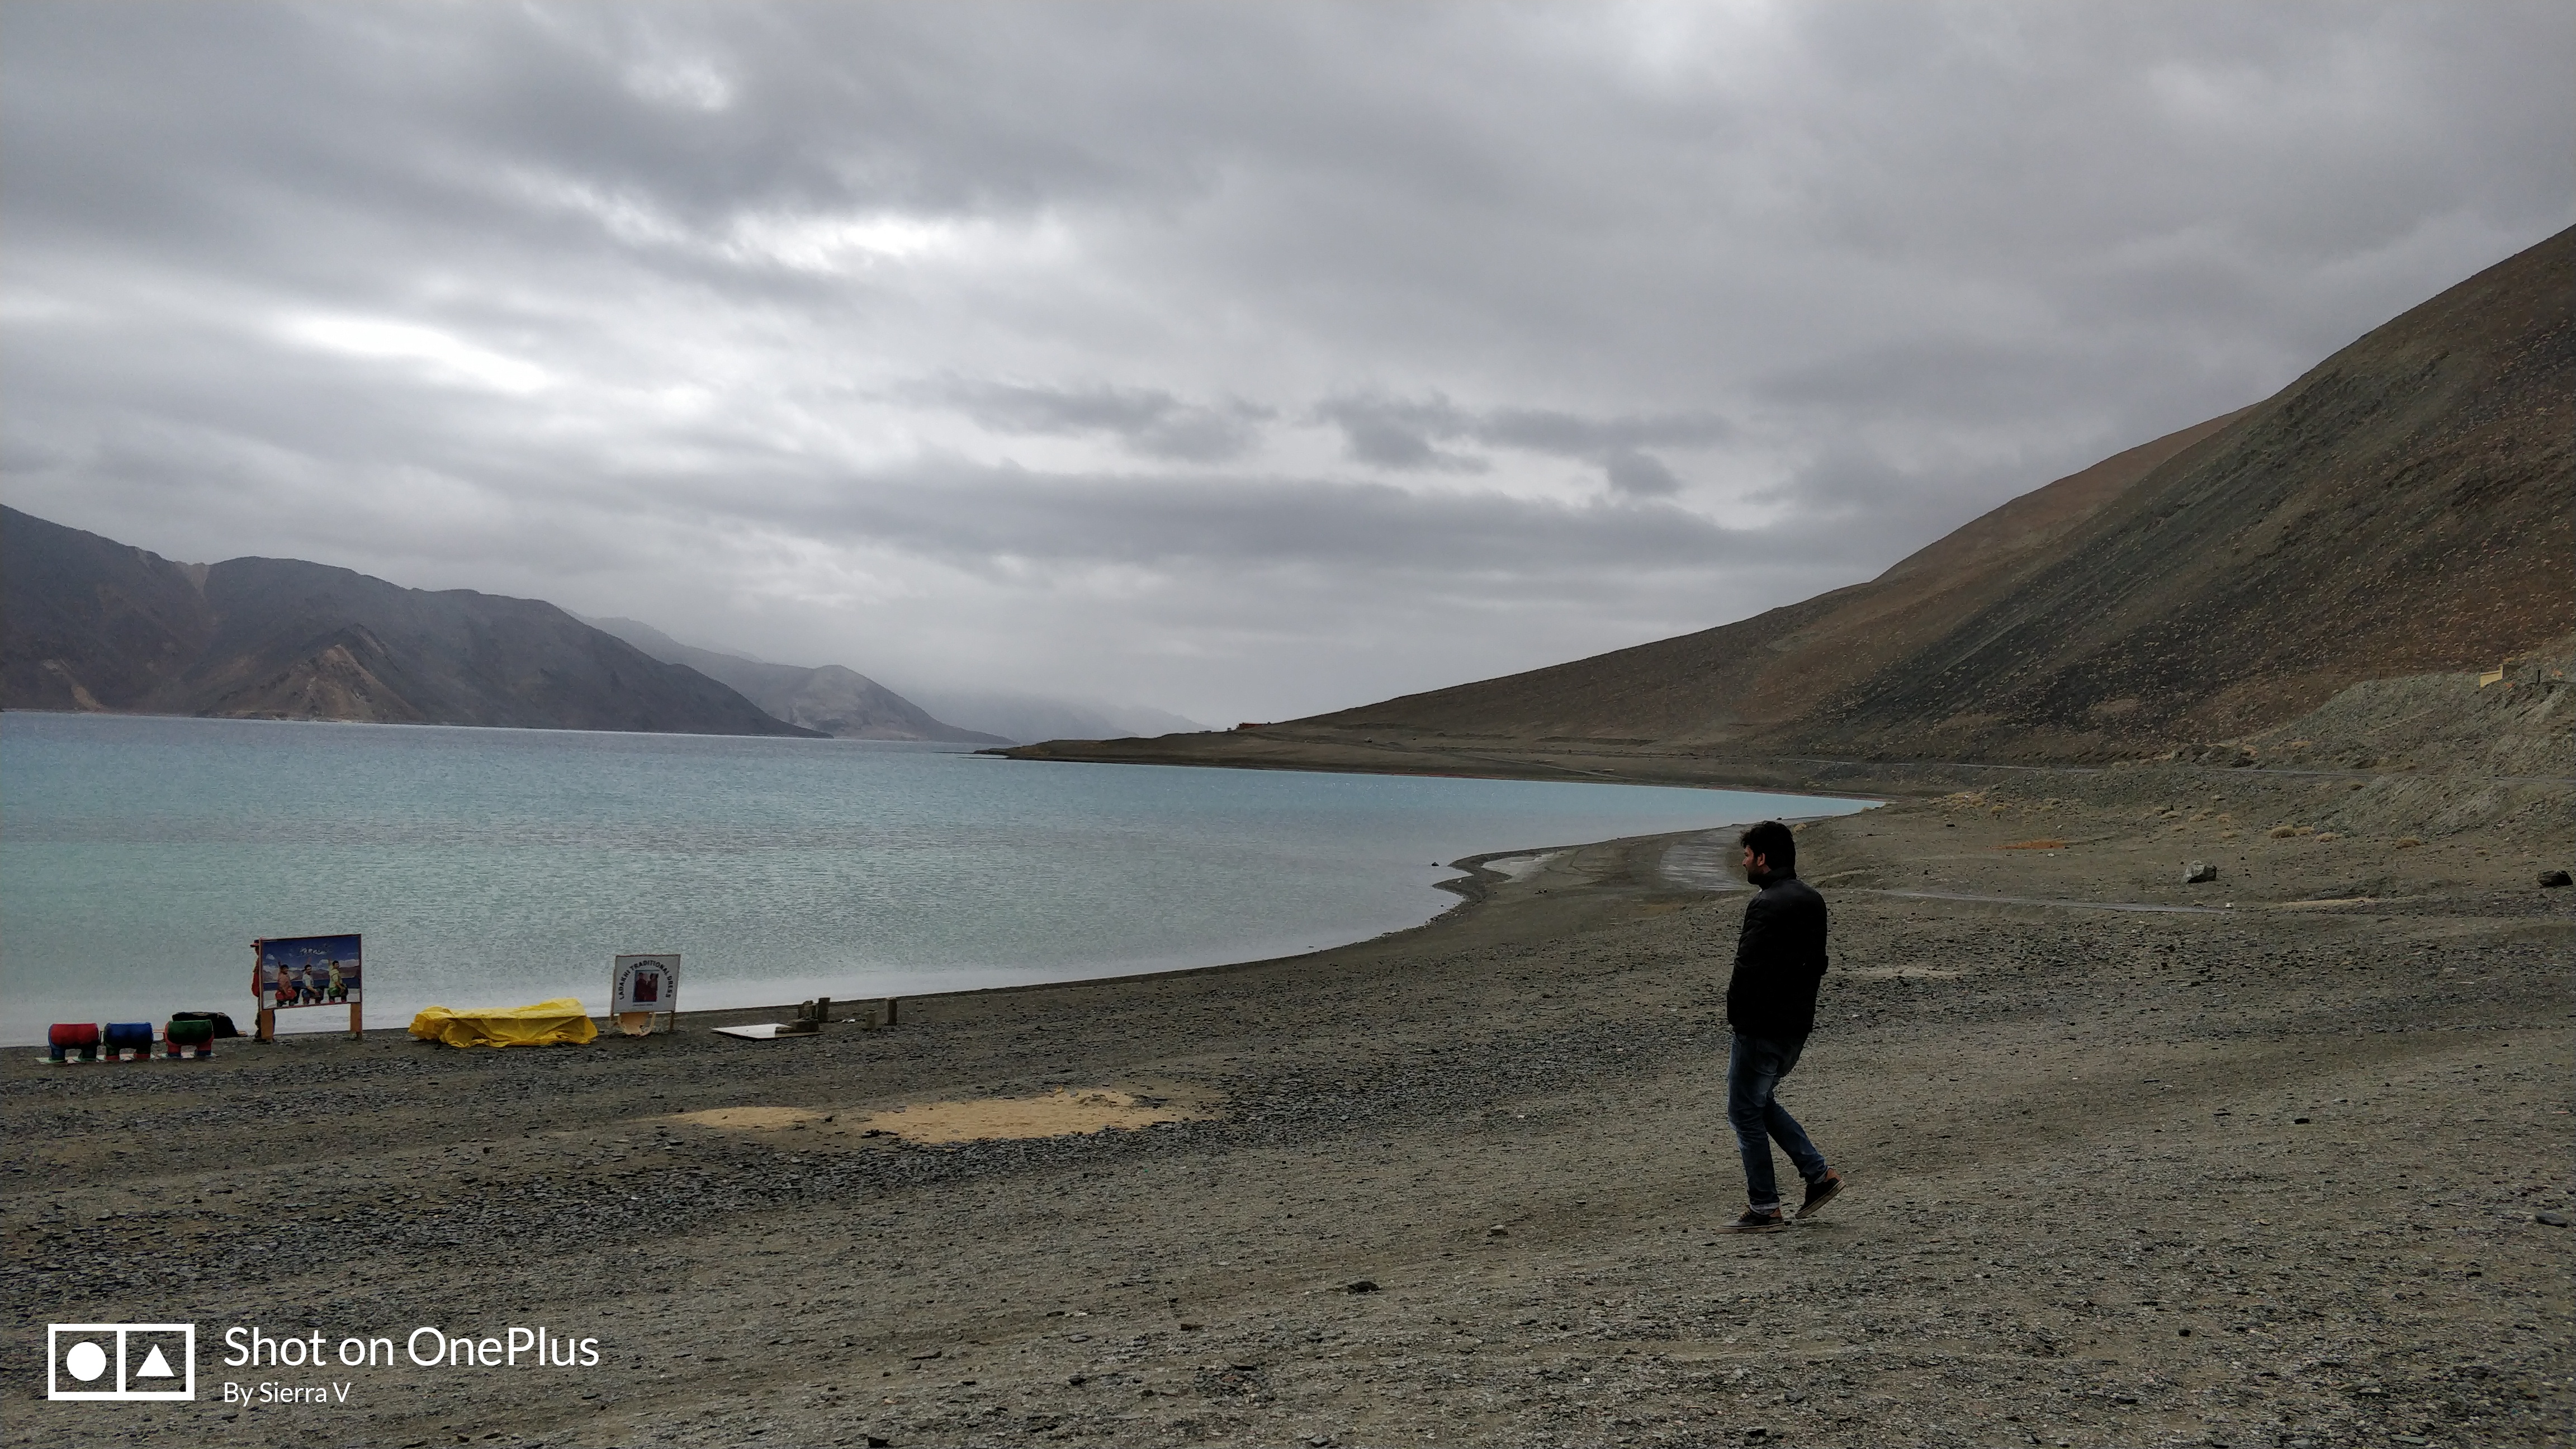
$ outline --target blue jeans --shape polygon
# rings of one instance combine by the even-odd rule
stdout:
[[[1728,1069],[1728,1117],[1736,1133],[1744,1165],[1750,1206],[1757,1211],[1775,1211],[1780,1205],[1770,1145],[1776,1139],[1807,1183],[1821,1179],[1829,1170],[1825,1160],[1796,1120],[1774,1100],[1778,1083],[1796,1066],[1804,1043],[1784,1043],[1737,1034],[1732,1036]]]

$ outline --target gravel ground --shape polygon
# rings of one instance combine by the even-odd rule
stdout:
[[[1472,902],[1424,929],[1295,960],[1115,982],[917,1000],[896,1029],[752,1044],[704,1028],[773,1014],[690,1017],[680,1035],[549,1050],[461,1053],[387,1033],[228,1047],[212,1062],[50,1070],[13,1049],[0,1078],[7,1116],[5,1442],[267,1444],[2222,1445],[2565,1444],[2571,1438],[2568,896],[2533,883],[2572,834],[2564,788],[2517,786],[2473,825],[2402,846],[2387,822],[2419,780],[2371,782],[2165,767],[2016,779],[1805,828],[1802,865],[1832,902],[1836,945],[1816,1038],[1782,1093],[1853,1185],[1828,1215],[1776,1236],[1721,1236],[1743,1193],[1723,1106],[1723,982],[1743,897],[1710,871],[1726,842],[1680,836],[1566,849],[1517,879],[1482,871]],[[1141,1131],[940,1148],[862,1133],[858,1119],[899,1104],[1034,1094],[1055,1086],[1115,1088],[1203,1114]],[[186,1405],[44,1402],[45,1322],[196,1321],[199,1395]],[[421,1325],[479,1339],[522,1326],[597,1347],[596,1366],[227,1367],[226,1330],[404,1341]],[[732,1106],[802,1107],[828,1117],[766,1131],[706,1128],[678,1114]],[[224,1403],[224,1384],[322,1387],[324,1403]],[[2181,885],[2185,858],[2219,864],[2216,884]]]

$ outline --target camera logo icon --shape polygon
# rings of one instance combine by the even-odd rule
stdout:
[[[48,1398],[58,1400],[189,1400],[194,1398],[194,1324],[48,1324]]]

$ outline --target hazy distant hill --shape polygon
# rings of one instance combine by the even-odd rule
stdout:
[[[547,603],[464,591],[419,592],[347,570],[295,560],[246,558],[193,566],[11,509],[0,508],[0,703],[12,708],[713,734],[804,735],[713,679],[654,658]]]
[[[1068,700],[1007,692],[917,689],[911,695],[945,719],[1015,741],[1157,735],[1204,730],[1205,724],[1152,707]]]
[[[843,737],[929,740],[998,744],[1068,737],[1100,738],[1203,730],[1203,724],[1156,709],[1073,701],[1007,691],[916,689],[900,693],[838,665],[809,668],[774,664],[680,643],[649,624],[621,617],[588,620],[661,659],[682,663],[727,683],[778,717]]]
[[[632,619],[604,618],[590,621],[658,659],[688,667],[731,687],[776,718],[841,738],[1007,744],[1007,739],[946,723],[875,681],[839,665],[804,667],[773,664],[683,644],[651,626]]]
[[[1356,748],[1573,752],[1596,747],[1676,747],[1688,752],[2007,760],[2075,759],[2150,752],[2188,741],[2237,737],[2303,714],[2357,681],[2485,667],[2554,644],[2576,626],[2576,479],[2569,442],[2576,425],[2576,229],[2498,264],[2367,334],[2265,402],[2149,443],[2005,504],[1864,583],[1710,630],[1534,671],[1400,698],[1239,735],[1212,735],[1113,750],[1078,745],[1031,754],[1203,762],[1351,764]]]

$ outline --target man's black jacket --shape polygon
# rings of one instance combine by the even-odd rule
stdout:
[[[1727,996],[1729,1024],[1737,1034],[1787,1043],[1802,1042],[1812,1030],[1817,992],[1826,967],[1827,911],[1819,893],[1789,872],[1770,874],[1755,882],[1760,889],[1747,907]]]

